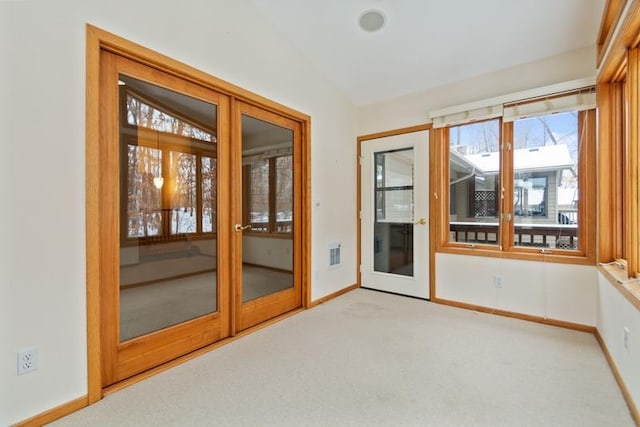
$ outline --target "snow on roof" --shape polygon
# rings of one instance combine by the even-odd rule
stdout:
[[[569,168],[574,165],[566,145],[563,144],[559,145],[553,145],[530,148],[519,149],[514,151],[514,169],[520,171],[530,171],[559,170]],[[468,161],[481,171],[485,173],[497,173],[499,170],[499,152],[491,152],[493,153],[476,154],[464,156]]]

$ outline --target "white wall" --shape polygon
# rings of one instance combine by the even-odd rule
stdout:
[[[596,325],[597,290],[596,267],[484,257],[437,253],[435,270],[436,276],[436,297],[445,299],[552,319],[592,326]],[[502,279],[502,288],[495,288],[494,283],[494,275]]]
[[[362,135],[425,123],[429,121],[429,112],[439,109],[521,91],[586,77],[592,77],[596,75],[595,60],[595,47],[576,50],[568,53],[490,73],[459,82],[411,94],[392,100],[359,108],[358,113],[358,135]]]
[[[602,274],[598,273],[598,300],[597,327],[619,372],[623,379],[636,407],[640,409],[640,311],[627,300]],[[629,329],[627,348],[624,347],[624,327]]]
[[[459,255],[436,254],[436,295],[442,298],[589,325],[595,325],[597,286],[595,267],[578,266]],[[408,95],[393,100],[358,108],[358,134],[362,135],[429,122],[429,112],[447,107],[595,75],[595,46],[502,70],[463,81]],[[505,286],[497,292],[493,285],[493,274],[503,275]]]
[[[0,2],[0,56],[2,60],[0,86],[0,140],[3,148],[0,158],[1,230],[0,255],[0,425],[11,424],[84,395],[87,390],[86,360],[84,131],[85,121],[85,22],[93,24],[312,116],[312,149],[313,241],[312,268],[314,272],[312,297],[319,298],[356,282],[355,249],[355,109],[345,96],[338,92],[270,27],[247,0],[185,0],[178,2],[107,0],[44,0],[38,1]],[[16,351],[32,345],[40,349],[40,370],[20,377],[16,376]],[[343,241],[345,265],[340,269],[329,271],[324,260],[327,242]]]

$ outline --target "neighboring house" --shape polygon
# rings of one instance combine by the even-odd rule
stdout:
[[[574,174],[574,163],[566,145],[560,144],[519,149],[514,150],[514,179],[513,212],[515,224],[527,224],[527,234],[531,235],[531,229],[545,229],[547,233],[555,232],[557,236],[567,235],[567,227],[562,227],[563,234],[558,227],[549,228],[549,225],[571,225],[571,229],[577,228],[577,187],[562,187],[563,174]],[[468,223],[482,223],[488,226],[497,226],[497,215],[499,211],[500,190],[498,177],[500,157],[498,152],[465,155],[466,146],[454,146],[450,152],[451,166],[450,175],[451,197],[450,204],[452,233],[461,229]],[[476,240],[495,241],[495,235],[477,237],[475,233],[471,237],[467,233],[453,237],[453,241],[469,241]],[[547,246],[552,243],[542,239],[542,235],[533,232],[538,238],[522,242],[538,246]]]

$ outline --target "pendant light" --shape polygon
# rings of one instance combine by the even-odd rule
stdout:
[[[163,185],[164,181],[164,178],[162,177],[161,166],[161,160],[159,144],[159,131],[157,131],[157,145],[158,161],[160,164],[158,168],[158,176],[154,177],[153,180],[154,185],[157,189],[161,189]]]

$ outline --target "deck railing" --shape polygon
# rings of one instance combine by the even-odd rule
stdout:
[[[569,249],[577,249],[577,225],[573,224],[515,224],[514,229],[514,242],[516,246],[524,246],[546,248]],[[498,236],[498,223],[459,222],[450,222],[450,241],[455,242],[459,242],[493,244],[497,244]]]

